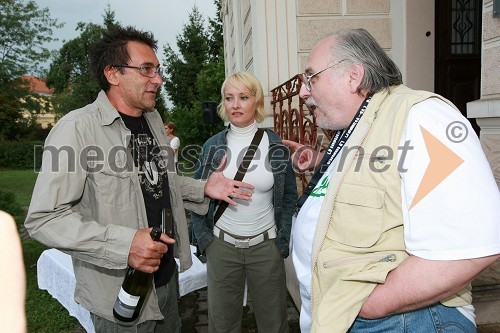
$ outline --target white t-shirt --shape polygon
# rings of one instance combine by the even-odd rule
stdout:
[[[479,141],[468,121],[438,98],[433,98],[412,107],[402,138],[401,145],[408,140],[414,148],[405,159],[403,165],[407,172],[400,172],[402,179],[402,198],[404,219],[405,243],[408,252],[421,258],[437,260],[450,260],[476,258],[500,253],[500,193]],[[421,189],[429,188],[432,190],[411,207],[413,200],[418,200],[419,185]],[[437,184],[439,175],[443,180]]]
[[[174,137],[170,142],[170,146],[174,149],[176,149],[174,157],[174,162],[177,163],[178,161],[178,152],[180,145],[180,139],[178,137]]]
[[[330,165],[323,175],[318,184],[312,192],[301,208],[297,216],[292,219],[292,227],[290,244],[293,263],[299,283],[301,300],[300,321],[300,329],[301,333],[306,333],[310,332],[311,326],[311,309],[310,304],[311,294],[311,270],[312,244],[321,207],[323,203],[330,180],[332,172],[337,166],[339,158],[336,158]]]
[[[399,158],[400,174],[402,178],[401,190],[404,224],[404,233],[406,250],[413,255],[430,260],[455,260],[482,257],[500,253],[500,193],[479,142],[467,119],[438,98],[432,98],[415,105],[410,110],[400,143]],[[300,323],[302,332],[309,332],[311,324],[310,311],[311,256],[314,233],[326,190],[318,190],[319,196],[310,196],[304,204],[292,226],[292,257],[300,284],[302,305]],[[317,187],[328,183],[335,166],[330,166]],[[473,309],[470,305],[459,310],[474,322]]]

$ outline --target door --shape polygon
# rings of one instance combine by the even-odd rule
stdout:
[[[435,0],[436,33],[435,82],[435,92],[445,97],[454,103],[460,110],[466,117],[466,103],[480,98],[481,60],[481,40],[482,6],[482,0]],[[475,131],[479,136],[479,128],[476,123],[475,119],[471,118],[470,121]]]

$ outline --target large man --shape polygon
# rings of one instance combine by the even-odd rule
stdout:
[[[300,95],[314,111],[319,127],[338,131],[319,164],[310,150],[296,152],[296,166],[317,165],[315,181],[298,203],[301,207],[292,230],[292,255],[300,286],[302,304],[301,315],[301,332],[439,332],[459,327],[461,332],[475,332],[474,310],[471,304],[470,282],[484,269],[500,256],[500,196],[489,166],[471,127],[450,102],[439,96],[428,92],[412,90],[402,85],[401,72],[366,30],[356,29],[341,31],[318,42],[311,51],[303,78]]]
[[[215,173],[206,183],[176,175],[172,154],[168,150],[167,139],[160,116],[154,108],[156,96],[162,84],[161,70],[156,54],[157,44],[151,34],[128,27],[109,30],[92,48],[91,63],[102,89],[94,103],[69,113],[59,121],[47,137],[41,171],[37,180],[25,225],[32,237],[49,246],[58,248],[72,255],[76,279],[75,300],[90,311],[96,332],[180,332],[180,321],[177,306],[178,275],[172,245],[175,241],[163,233],[160,242],[154,242],[150,236],[151,227],[159,226],[163,217],[173,215],[176,247],[183,271],[191,266],[191,257],[184,207],[204,215],[209,207],[205,195],[236,204],[231,198],[247,199],[250,194],[242,189],[251,186],[225,178],[221,173]],[[122,325],[113,318],[113,306],[121,286],[127,266],[149,273],[155,272],[154,285],[146,300],[139,318],[130,326]]]

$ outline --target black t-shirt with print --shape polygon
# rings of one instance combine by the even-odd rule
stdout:
[[[143,114],[138,118],[119,113],[125,124],[132,134],[131,140],[128,148],[134,158],[134,162],[139,171],[139,179],[145,204],[148,220],[149,227],[159,227],[161,223],[161,216],[163,208],[171,208],[169,192],[167,168],[165,160],[160,154],[160,148],[153,136]],[[162,258],[159,269],[155,273],[155,286],[158,287],[167,284],[170,280],[174,273],[176,264],[173,255],[172,247],[169,246],[169,250]]]

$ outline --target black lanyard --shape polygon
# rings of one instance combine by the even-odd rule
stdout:
[[[299,210],[305,202],[321,178],[340,151],[343,147],[354,130],[366,109],[371,98],[369,95],[363,102],[349,126],[345,129],[341,131],[337,131],[330,143],[321,161],[314,174],[303,193],[297,202],[297,210]]]

